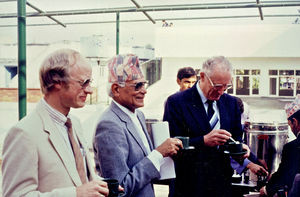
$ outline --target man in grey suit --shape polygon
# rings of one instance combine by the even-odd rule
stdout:
[[[40,70],[40,78],[41,88],[44,96],[38,104],[35,110],[20,121],[13,127],[9,131],[5,139],[3,147],[3,155],[2,172],[3,174],[2,187],[4,197],[18,197],[20,196],[29,197],[102,197],[108,195],[107,183],[98,180],[92,164],[92,160],[89,156],[86,142],[82,135],[81,126],[78,119],[69,114],[70,108],[79,108],[84,106],[87,95],[91,94],[92,90],[90,86],[92,71],[91,67],[81,55],[76,51],[69,49],[62,49],[54,52],[47,57],[42,64]]]
[[[137,109],[144,106],[144,99],[146,92],[146,82],[140,69],[138,57],[133,55],[118,55],[114,57],[108,62],[109,74],[109,94],[113,99],[108,109],[102,115],[96,130],[94,142],[94,146],[96,165],[103,177],[108,178],[116,178],[124,188],[126,197],[154,197],[154,192],[152,182],[160,177],[160,167],[162,163],[163,157],[171,156],[177,153],[182,144],[179,139],[169,138],[154,150],[149,136],[146,129],[145,118],[142,112]]]

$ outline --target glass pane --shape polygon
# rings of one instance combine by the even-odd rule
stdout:
[[[269,70],[269,75],[278,75],[278,71],[276,70]]]
[[[251,71],[252,75],[260,75],[260,70],[253,70]]]
[[[300,94],[300,78],[296,78],[296,84],[297,82],[296,89],[296,94]]]
[[[294,82],[294,77],[280,77],[279,80],[279,96],[293,96]]]
[[[270,78],[270,87],[269,91],[270,95],[276,95],[276,83],[277,85],[276,80],[278,79],[274,78]]]
[[[237,76],[236,79],[236,95],[249,95],[249,77]]]
[[[300,75],[300,70],[296,70],[296,75],[300,76],[298,75]]]
[[[251,70],[245,70],[237,69],[236,71],[236,75],[249,75],[249,71]]]
[[[252,80],[253,80],[252,83],[252,94],[256,95],[259,94],[259,78],[257,77],[253,77]]]
[[[279,70],[279,74],[282,75],[294,75],[294,70]]]

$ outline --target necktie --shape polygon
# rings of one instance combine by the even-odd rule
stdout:
[[[68,133],[69,139],[73,150],[74,158],[75,156],[76,167],[82,183],[84,183],[83,184],[87,182],[86,178],[87,176],[84,167],[83,157],[80,150],[79,146],[74,137],[73,133],[71,120],[68,118],[67,117],[67,122],[65,124],[68,129]]]
[[[214,130],[214,128],[218,122],[219,121],[218,117],[213,108],[213,102],[215,101],[211,100],[207,100],[206,103],[208,104],[208,108],[207,113],[208,119],[212,130],[213,128]]]
[[[207,113],[208,119],[209,121],[212,117],[214,113],[213,104],[214,101],[212,100],[207,100],[206,103],[208,104],[208,108]]]

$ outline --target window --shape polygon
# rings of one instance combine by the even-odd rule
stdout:
[[[269,75],[278,75],[278,71],[276,70],[269,70]]]
[[[236,71],[236,75],[249,75],[249,70],[245,70],[237,69]]]
[[[279,75],[294,75],[294,70],[279,70]]]

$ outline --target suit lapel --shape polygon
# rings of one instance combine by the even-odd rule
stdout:
[[[227,121],[228,113],[227,115],[226,110],[227,112],[225,104],[222,100],[222,96],[217,102],[218,110],[219,108],[220,120],[220,128],[222,129],[226,129],[227,127],[226,122],[229,122]]]
[[[73,159],[68,151],[66,144],[63,138],[58,131],[56,127],[50,117],[48,112],[43,107],[41,101],[37,106],[37,112],[40,116],[43,122],[44,128],[44,132],[47,132],[49,135],[49,140],[53,146],[64,165],[66,170],[70,176],[74,184],[74,185],[78,186],[82,184],[76,168],[76,165]]]
[[[200,96],[197,90],[196,86],[198,83],[189,89],[191,90],[187,90],[188,95],[186,95],[188,99],[192,99],[190,101],[191,104],[188,104],[186,105],[189,110],[190,110],[195,122],[195,125],[198,125],[200,128],[200,130],[204,131],[207,133],[208,133],[212,130],[211,129],[206,112]],[[189,100],[188,102],[185,103],[189,103]]]
[[[111,108],[114,113],[124,122],[126,123],[127,129],[132,136],[143,151],[145,156],[148,155],[148,151],[146,149],[134,124],[128,115],[124,112],[113,102],[111,104]]]

